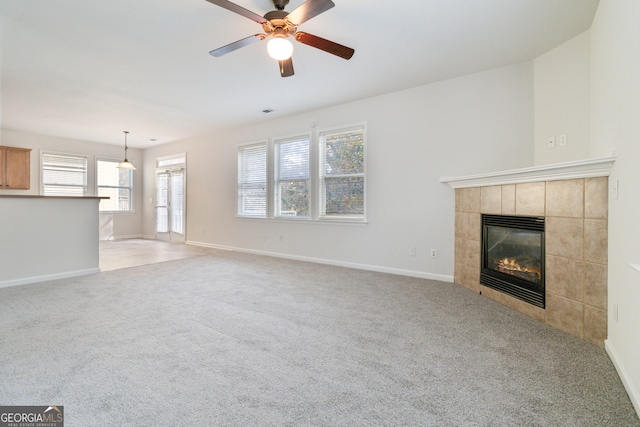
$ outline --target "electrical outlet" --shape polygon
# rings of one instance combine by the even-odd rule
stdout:
[[[559,136],[558,146],[566,146],[567,144],[567,135],[565,134],[563,134]]]
[[[409,250],[409,256],[414,257],[416,256],[416,248],[414,247],[410,247]]]
[[[437,256],[437,250],[435,249],[431,249],[431,253],[430,253],[432,258],[436,258]]]
[[[556,144],[556,141],[555,136],[550,136],[547,141],[547,145],[549,149],[555,148]]]

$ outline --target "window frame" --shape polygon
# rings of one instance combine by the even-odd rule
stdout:
[[[313,213],[311,201],[313,192],[312,187],[312,179],[311,156],[313,140],[312,136],[310,132],[297,134],[283,137],[273,138],[272,143],[273,150],[271,156],[273,167],[272,191],[273,193],[273,205],[272,214],[274,218],[291,219],[310,219]],[[280,177],[281,170],[280,166],[280,147],[284,144],[303,141],[306,140],[307,146],[307,174],[306,178],[290,178],[288,179]],[[287,215],[282,213],[281,207],[281,182],[302,182],[306,180],[307,188],[306,205],[307,215]]]
[[[187,152],[181,152],[172,155],[162,156],[156,158],[156,169],[165,170],[173,170],[178,168],[182,168],[186,170],[186,162]]]
[[[155,198],[156,202],[155,223],[156,236],[160,233],[174,233],[186,239],[186,228],[187,205],[186,201],[187,175],[187,152],[181,152],[171,155],[156,157],[155,166]],[[166,230],[159,230],[159,216],[161,211],[159,194],[158,177],[161,174],[166,174],[172,191],[176,189],[171,184],[171,176],[179,172],[182,174],[181,191],[182,203],[177,204],[182,208],[182,212],[174,210],[175,204],[174,194],[169,192],[168,196],[171,203],[171,220],[167,214],[167,225]],[[180,224],[181,229],[176,231],[175,227],[176,222]],[[175,221],[176,217],[180,220]]]
[[[287,136],[273,137],[266,139],[237,145],[236,217],[244,219],[252,219],[278,221],[294,221],[351,225],[368,225],[367,212],[367,145],[367,125],[366,121],[352,123],[291,134]],[[322,215],[322,193],[323,189],[321,159],[320,137],[323,133],[344,131],[348,131],[361,130],[363,134],[363,142],[362,159],[363,171],[359,174],[363,182],[363,200],[362,204],[363,214],[351,215]],[[277,159],[278,153],[277,144],[305,136],[309,137],[309,169],[308,216],[294,216],[282,215],[279,211],[278,188],[278,168]],[[240,182],[241,167],[240,150],[261,145],[265,147],[266,178],[265,189],[266,199],[265,203],[266,209],[264,215],[243,215],[240,210],[241,202],[240,197],[241,193]]]
[[[134,214],[134,171],[125,169],[129,174],[129,186],[120,186],[100,185],[99,178],[99,168],[98,166],[99,162],[105,162],[114,163],[114,169],[122,160],[106,157],[99,157],[97,156],[94,161],[95,173],[95,193],[98,197],[100,194],[100,188],[129,189],[129,210],[101,210],[99,204],[99,213],[104,214]],[[102,204],[101,200],[100,204]]]
[[[40,175],[40,194],[49,197],[84,197],[88,195],[89,187],[88,180],[89,182],[89,156],[82,154],[59,152],[56,151],[40,150],[40,157],[39,169]],[[82,194],[54,194],[46,195],[46,189],[49,185],[45,181],[45,171],[44,164],[46,156],[54,156],[70,158],[83,159],[85,163],[84,176],[84,183],[82,187],[83,190]],[[67,187],[79,187],[70,185]]]
[[[316,140],[318,164],[317,181],[317,194],[318,208],[317,213],[319,221],[336,221],[367,222],[367,137],[367,129],[366,122],[360,122],[342,126],[337,126],[319,129],[316,134]],[[362,172],[356,173],[347,173],[339,175],[333,175],[332,178],[342,178],[353,177],[362,178],[363,192],[362,214],[349,214],[327,215],[325,211],[326,205],[326,191],[324,170],[323,166],[325,149],[323,148],[322,134],[329,134],[348,133],[354,131],[362,131],[363,144],[362,155]]]

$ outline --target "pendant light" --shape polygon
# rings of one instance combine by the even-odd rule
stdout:
[[[128,147],[127,146],[127,137],[128,131],[123,131],[125,135],[125,152],[124,161],[119,163],[116,167],[122,169],[132,170],[136,170],[136,168],[128,161],[127,156]]]

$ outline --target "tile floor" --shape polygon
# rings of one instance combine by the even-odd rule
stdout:
[[[213,249],[183,244],[171,243],[163,241],[143,239],[124,239],[126,240],[106,241],[100,241],[99,250],[99,266],[101,271],[107,271],[136,266],[156,263],[205,255],[217,250]]]

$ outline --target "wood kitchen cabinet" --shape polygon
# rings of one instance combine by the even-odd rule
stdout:
[[[31,149],[4,146],[0,146],[0,189],[18,189],[25,190],[30,188],[30,157]]]

